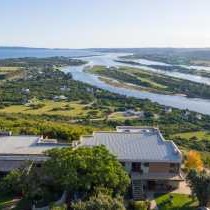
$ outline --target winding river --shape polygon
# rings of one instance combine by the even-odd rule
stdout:
[[[75,80],[90,84],[103,89],[111,92],[116,93],[123,95],[135,97],[141,99],[148,99],[152,101],[160,104],[177,108],[182,109],[188,109],[192,111],[201,112],[199,113],[210,115],[210,100],[208,100],[197,98],[188,98],[183,96],[175,95],[167,95],[148,92],[120,87],[115,87],[104,82],[99,79],[98,76],[83,71],[85,67],[89,66],[98,65],[102,65],[111,67],[112,66],[116,67],[119,66],[130,66],[134,67],[143,68],[142,67],[131,65],[124,64],[116,62],[117,57],[123,55],[118,53],[119,54],[107,54],[98,56],[86,57],[81,59],[88,61],[88,64],[80,66],[74,66],[66,67],[62,70],[67,73],[70,72]],[[179,77],[179,78],[191,80],[193,77],[192,81],[201,82],[202,78],[196,76],[185,74],[179,73],[177,76],[177,72],[169,72],[170,76]],[[157,70],[152,70],[157,72],[162,73],[161,71]],[[210,79],[209,82],[210,85]]]

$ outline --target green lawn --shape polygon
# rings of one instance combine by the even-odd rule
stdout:
[[[14,79],[20,76],[21,74],[22,76],[22,72],[23,72],[21,68],[19,67],[0,67],[0,79],[4,81],[6,79]]]
[[[179,133],[172,136],[175,137],[179,137],[185,139],[190,139],[195,137],[199,140],[204,140],[202,139],[209,140],[210,140],[210,133],[206,131],[197,131],[193,132],[189,132]]]
[[[35,108],[35,109],[29,106],[25,105],[14,105],[0,109],[0,112],[7,113],[18,113],[29,114],[40,115],[44,114],[49,115],[55,115],[66,116],[76,118],[81,118],[87,116],[88,114],[92,114],[93,116],[92,112],[95,111],[95,117],[98,118],[103,117],[103,112],[98,109],[94,110],[90,108],[92,107],[87,105],[82,104],[79,102],[74,102],[60,101],[56,102],[51,100],[47,100],[43,101],[40,101],[33,104],[43,104],[43,106],[39,108]]]
[[[11,195],[12,196],[8,195],[8,196],[3,195],[0,191],[0,210],[6,209],[5,208],[5,206],[7,206],[13,203],[13,196]]]
[[[0,199],[0,210],[3,209],[4,209],[5,204],[7,204],[11,202],[12,198],[8,196],[5,197],[5,196],[0,195],[1,196]]]
[[[19,70],[21,69],[18,67],[0,67],[0,72],[6,72]]]
[[[122,112],[115,112],[110,115],[109,116],[109,120],[112,120],[123,121],[127,119],[135,119],[139,117],[135,116],[124,116],[124,113]]]
[[[158,206],[160,210],[195,210],[197,206],[198,205],[196,201],[195,201],[187,195],[179,194],[157,194],[156,196],[155,194],[155,199]],[[171,195],[173,196],[172,203],[170,203],[169,195]]]

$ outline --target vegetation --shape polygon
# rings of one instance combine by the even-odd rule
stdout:
[[[129,58],[138,59],[142,58],[154,61],[163,62],[168,64],[179,65],[204,65],[205,66],[209,64],[210,56],[210,52],[209,50],[197,49],[183,49],[175,48],[177,49],[167,48],[149,48],[149,49],[142,48],[140,49],[129,49],[124,52],[131,52],[135,54],[127,56],[125,57]]]
[[[124,204],[123,203],[123,199],[121,198],[113,198],[109,195],[100,193],[99,194],[89,197],[87,201],[80,201],[73,204],[72,207],[73,210],[125,210]]]
[[[34,58],[6,59],[0,61],[0,68],[20,68],[24,73],[23,77],[15,78],[6,82],[0,83],[0,130],[4,130],[11,131],[15,134],[28,134],[48,136],[50,138],[56,138],[61,141],[66,141],[71,142],[72,140],[79,139],[80,135],[92,133],[93,130],[108,130],[113,129],[119,125],[131,125],[158,126],[163,133],[165,138],[172,139],[184,150],[197,150],[201,153],[205,166],[210,166],[210,143],[208,133],[210,129],[210,117],[202,115],[202,119],[198,119],[195,112],[183,111],[173,108],[171,113],[165,112],[165,107],[147,100],[141,100],[108,92],[92,86],[73,80],[71,76],[59,70],[63,66],[84,64],[80,61],[62,57],[55,57],[53,58]],[[163,84],[161,78],[155,81],[156,76],[152,75],[148,72],[143,71],[132,68],[128,68],[112,69],[108,71],[105,67],[95,67],[92,70],[109,74],[119,80],[121,79],[127,82],[137,82],[140,86],[144,85],[151,90],[170,91],[168,84]],[[131,110],[144,112],[144,117],[122,117],[122,113],[130,109]],[[60,99],[55,96],[63,96],[67,98]]]
[[[2,210],[6,207],[5,206],[10,204],[11,202],[12,204],[13,196],[5,195],[4,196],[1,192],[0,194],[0,210]]]
[[[49,209],[52,210],[67,210],[67,206],[65,204],[63,205],[54,205]]]
[[[131,201],[130,200],[128,209],[131,210],[146,210],[150,209],[150,202],[148,201]]]
[[[34,117],[30,115],[28,116],[20,115],[22,114],[13,116],[15,115],[11,114],[7,115],[2,114],[4,115],[0,115],[0,129],[3,130],[9,130],[13,131],[14,134],[35,135],[42,135],[45,137],[51,138],[55,138],[62,141],[67,141],[71,142],[73,140],[80,139],[78,138],[82,135],[91,133],[94,129],[90,126],[85,126],[76,124],[72,124],[72,125],[66,122],[59,122],[59,119],[57,119],[57,122],[52,120],[51,122],[47,117]]]
[[[12,195],[10,194],[18,195],[16,194],[21,193],[22,187],[22,174],[20,170],[14,170],[12,171],[6,176],[1,180],[0,185],[0,191],[5,193],[7,195]]]
[[[101,146],[100,147],[88,148],[79,148],[75,150],[69,149],[53,150],[49,152],[50,160],[44,165],[46,172],[56,184],[65,190],[72,194],[76,192],[83,193],[91,192],[97,187],[105,187],[109,189],[113,190],[113,194],[121,194],[125,193],[129,183],[129,177],[115,157],[109,153],[105,147]]]
[[[205,77],[210,77],[210,72],[209,72],[205,70],[198,70],[194,68],[193,67],[189,68],[183,66],[177,65],[166,65],[162,64],[156,65],[150,64],[144,65],[146,64],[141,64],[141,63],[130,60],[116,60],[117,62],[122,63],[138,66],[145,67],[143,66],[147,67],[164,71],[175,72],[179,72],[181,73],[195,75]]]
[[[89,72],[102,76],[117,80],[120,82],[134,84],[149,91],[162,93],[169,94],[183,94],[189,97],[208,98],[210,98],[210,86],[203,84],[193,82],[186,80],[171,77],[161,74],[159,74],[139,69],[132,68],[128,67],[112,68],[110,69],[106,67],[102,66],[96,66],[88,70]]]
[[[188,181],[190,185],[192,192],[192,194],[196,196],[197,197],[199,202],[199,206],[203,206],[207,207],[207,206],[210,202],[210,176],[207,172],[203,171],[202,172],[198,172],[195,170],[191,170],[188,175],[187,178]]]
[[[43,114],[47,115],[51,115],[66,116],[71,118],[72,119],[85,119],[90,117],[91,118],[98,118],[106,116],[103,110],[95,109],[90,105],[92,104],[84,104],[80,101],[74,101],[70,102],[66,101],[55,101],[51,100],[33,101],[32,99],[32,101],[25,105],[13,105],[0,109],[1,114],[2,113],[18,113],[34,115],[43,115]]]
[[[209,132],[204,130],[205,131],[197,131],[185,132],[176,134],[172,137],[179,138],[180,138],[187,141],[187,140],[192,139],[192,140],[194,139],[199,141],[206,140],[210,140],[210,134]]]
[[[16,78],[22,75],[23,74],[23,70],[21,68],[17,67],[0,67],[0,79],[1,83],[2,81]]]
[[[196,210],[197,204],[196,200],[191,197],[188,196],[190,195],[178,194],[156,194],[155,197],[156,202],[159,208],[159,209],[164,210],[173,210],[177,209],[182,210]]]
[[[189,170],[190,170],[194,169],[198,171],[202,171],[203,169],[203,162],[202,162],[200,154],[198,152],[194,151],[190,150],[192,151],[189,151],[186,158],[185,167]]]
[[[24,196],[22,197],[32,203],[36,202],[38,206],[44,206],[59,199],[65,190],[67,193],[69,202],[74,200],[75,197],[82,199],[89,198],[97,189],[106,187],[106,191],[110,193],[108,197],[103,197],[105,202],[109,202],[112,196],[114,198],[125,193],[130,182],[129,177],[121,165],[115,157],[106,150],[104,146],[99,147],[71,149],[71,148],[49,150],[48,154],[51,158],[47,161],[44,164],[42,168],[33,167],[33,163],[28,162],[28,167],[10,172],[0,183],[1,191],[5,193],[5,195],[10,194],[15,195],[20,194]],[[113,206],[116,202],[116,207],[121,204],[119,199],[113,199]],[[103,198],[97,192],[97,199]]]

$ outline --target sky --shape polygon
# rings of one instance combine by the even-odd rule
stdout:
[[[20,46],[37,47],[60,48],[86,48],[137,47],[210,47],[210,0],[0,0],[0,46]]]

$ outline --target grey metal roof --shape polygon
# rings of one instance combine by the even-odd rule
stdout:
[[[24,136],[1,136],[0,139],[0,156],[9,155],[39,155],[43,154],[44,151],[54,148],[60,148],[66,146],[63,144],[59,144],[47,143],[40,141],[40,137],[36,136],[26,136],[22,135]]]
[[[181,162],[181,154],[175,144],[171,141],[165,141],[162,136],[159,132],[149,131],[151,132],[140,132],[136,133],[128,132],[97,132],[92,135],[94,136],[82,137],[80,146],[92,146],[105,145],[110,151],[112,153],[117,156],[119,160],[129,161],[162,162]]]

